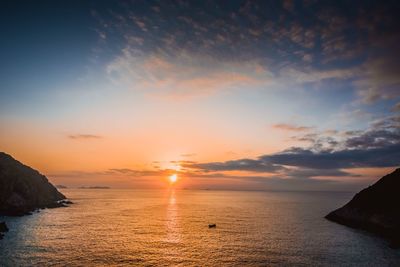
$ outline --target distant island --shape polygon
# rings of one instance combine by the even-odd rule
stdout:
[[[83,186],[79,187],[79,189],[110,189],[110,187],[106,186]]]
[[[326,217],[327,219],[347,226],[363,229],[383,236],[390,240],[392,247],[400,248],[400,214],[399,210],[400,200],[400,168],[391,173],[381,178],[378,182],[356,194],[351,201],[344,206],[330,213]]]
[[[0,152],[0,215],[13,216],[20,216],[28,214],[33,211],[40,208],[48,208],[63,207],[72,202],[67,201],[65,196],[61,193],[50,183],[46,177],[35,170],[23,164],[4,152]]]
[[[56,185],[55,187],[59,189],[67,189],[68,187],[64,185]]]

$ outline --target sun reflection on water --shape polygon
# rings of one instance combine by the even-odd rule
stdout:
[[[173,189],[169,192],[168,205],[166,211],[166,234],[167,232],[166,241],[169,243],[180,243],[181,239],[180,237],[181,235],[180,231],[179,218],[179,210],[178,208],[176,196],[175,189]]]

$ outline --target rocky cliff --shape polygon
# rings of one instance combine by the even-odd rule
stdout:
[[[389,239],[392,246],[399,247],[400,243],[400,168],[391,173],[381,178],[378,182],[356,194],[351,201],[344,206],[332,212],[325,217],[332,221],[355,228],[359,228],[380,234]]]
[[[6,215],[17,216],[26,214],[38,208],[49,208],[61,206],[65,205],[59,202],[66,197],[61,193],[48,181],[46,177],[35,170],[19,162],[6,153],[0,152],[0,215]]]

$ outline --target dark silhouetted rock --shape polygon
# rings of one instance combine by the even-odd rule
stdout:
[[[46,177],[30,167],[24,165],[7,154],[0,151],[0,215],[19,216],[30,214],[30,212],[40,208],[54,207],[59,204],[59,200],[64,200],[65,196],[61,193],[48,181]]]
[[[362,229],[382,235],[391,241],[391,247],[400,247],[400,176],[400,168],[392,173],[381,178],[378,182],[356,194],[351,201],[344,206],[328,214],[326,217],[329,220],[348,226]]]
[[[68,207],[67,205],[62,202],[54,202],[46,206],[46,208],[50,209],[64,207]]]
[[[0,222],[0,240],[3,239],[4,235],[3,233],[6,232],[10,231],[9,230],[5,222]]]
[[[4,232],[8,232],[9,230],[5,222],[0,222],[0,233]]]

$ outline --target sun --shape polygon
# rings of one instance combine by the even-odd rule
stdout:
[[[169,176],[169,181],[172,185],[173,184],[177,181],[178,177],[177,174],[172,174],[174,175]]]

